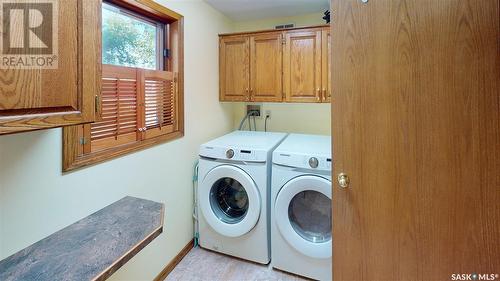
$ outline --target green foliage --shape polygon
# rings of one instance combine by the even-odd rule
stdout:
[[[118,65],[151,69],[156,69],[156,27],[150,24],[141,21],[131,17],[120,14],[103,8],[102,37],[103,46],[102,53],[102,63],[107,64]]]

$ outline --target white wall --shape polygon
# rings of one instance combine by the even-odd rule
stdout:
[[[127,195],[135,196],[165,203],[166,213],[164,232],[112,277],[113,280],[152,280],[192,237],[192,169],[197,157],[198,147],[201,143],[230,131],[233,125],[233,105],[218,103],[218,33],[230,32],[233,24],[203,1],[175,1],[161,0],[163,4],[185,16],[185,137],[181,139],[65,175],[61,174],[62,143],[61,129],[55,129],[0,137],[0,260],[62,228]]]
[[[271,118],[268,122],[268,129],[274,131],[331,135],[330,103],[320,104],[301,103],[297,104],[277,103],[263,103],[263,110],[271,110]],[[322,20],[323,12],[301,15],[293,17],[277,18],[252,21],[234,22],[234,31],[248,31],[272,29],[279,24],[290,23],[294,23],[298,26],[307,26],[325,24],[324,20]],[[238,128],[239,124],[246,113],[246,103],[234,103],[234,128]],[[264,125],[263,119],[258,119],[258,129],[262,129]]]
[[[262,115],[269,110],[271,111],[271,117],[267,122],[267,131],[295,133],[331,135],[330,120],[330,103],[320,104],[294,103],[248,103],[251,104],[261,104]],[[234,105],[234,129],[238,128],[242,119],[246,114],[246,103],[238,103]],[[264,130],[264,117],[256,118],[257,130]],[[244,130],[248,130],[248,121],[246,121],[243,127]],[[252,130],[254,128],[253,119],[251,119]]]
[[[277,18],[265,19],[250,21],[242,21],[234,22],[233,30],[238,32],[249,31],[261,30],[272,29],[277,25],[282,24],[294,23],[296,27],[301,27],[315,25],[325,24],[326,21],[322,20],[323,15],[323,11],[315,13],[305,14],[289,17],[281,17]]]

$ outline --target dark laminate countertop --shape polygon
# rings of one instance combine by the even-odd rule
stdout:
[[[164,207],[161,203],[130,197],[126,197],[26,248],[0,262],[0,281],[18,280],[55,281],[62,280],[66,281],[73,280],[83,281],[88,280],[105,280],[161,233],[163,229],[163,219]]]

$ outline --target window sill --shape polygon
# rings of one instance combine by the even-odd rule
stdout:
[[[63,161],[63,172],[70,172],[82,168],[90,166],[110,160],[157,145],[166,143],[184,137],[184,131],[177,131],[171,133],[153,138],[135,142],[104,150],[84,155],[78,156],[68,161]],[[71,127],[67,127],[63,134],[71,134]],[[64,160],[68,160],[70,158],[65,155]],[[73,153],[65,150],[63,153]]]

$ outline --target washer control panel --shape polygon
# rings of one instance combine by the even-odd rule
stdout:
[[[237,161],[258,162],[267,162],[267,152],[259,150],[255,150],[243,149],[235,147],[227,148],[229,147],[202,146],[200,150],[200,156],[217,159]]]

